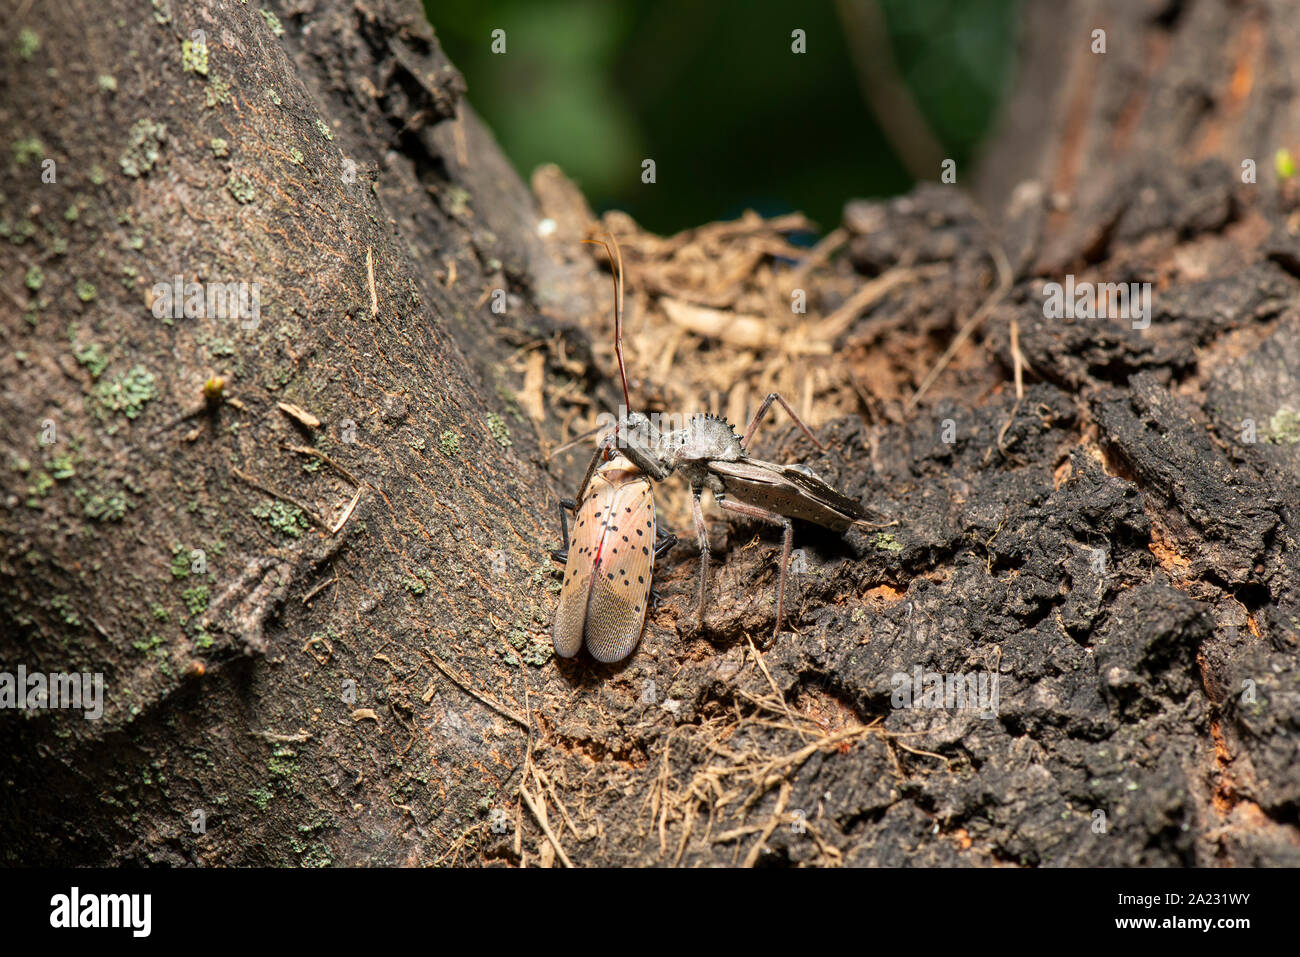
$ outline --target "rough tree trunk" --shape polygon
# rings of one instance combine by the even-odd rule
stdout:
[[[827,479],[901,520],[884,534],[837,537],[801,530],[816,575],[801,576],[793,628],[756,657],[772,618],[770,547],[729,550],[705,629],[692,623],[693,555],[673,556],[660,578],[666,599],[630,664],[604,669],[549,658],[555,492],[572,493],[573,474],[551,474],[504,368],[516,345],[560,337],[585,360],[584,319],[604,315],[607,290],[565,216],[554,238],[538,239],[539,209],[461,98],[463,87],[413,2],[318,0],[269,6],[110,0],[95,4],[21,4],[4,37],[29,27],[40,41],[5,48],[0,113],[11,172],[4,202],[0,449],[0,670],[104,671],[108,690],[103,720],[40,711],[0,713],[0,841],[8,863],[328,864],[753,862],[1127,864],[1300,862],[1300,605],[1296,190],[1272,173],[1274,149],[1294,141],[1292,68],[1300,41],[1281,4],[1027,4],[1024,74],[976,190],[989,216],[955,190],[929,186],[903,201],[848,207],[849,254],[837,267],[875,276],[905,263],[950,265],[944,278],[884,300],[842,337],[843,362],[915,385],[997,281],[995,248],[1009,260],[1010,287],[912,414],[866,379],[865,412],[826,427],[839,453],[808,459]],[[1072,271],[1081,280],[1154,282],[1152,326],[1043,318],[1042,283]],[[995,669],[1001,680],[998,717],[891,708],[892,674]],[[260,283],[261,320],[155,317],[149,294],[176,274],[188,281]],[[223,376],[225,401],[205,411],[204,382]],[[1016,399],[1013,327],[1029,381]],[[1107,54],[1087,52],[1092,28],[1107,29]],[[1241,184],[1241,159],[1258,162],[1259,184]],[[322,422],[306,426],[277,405],[299,406]],[[42,158],[56,161],[57,182],[42,183]],[[504,315],[488,308],[495,289],[508,293]]]

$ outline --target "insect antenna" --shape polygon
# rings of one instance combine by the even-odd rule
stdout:
[[[619,245],[612,233],[606,233],[607,239],[582,239],[584,243],[603,246],[609,259],[614,284],[615,338],[615,348],[625,401],[624,408],[630,412],[631,408],[623,351],[622,317],[623,311],[623,262]]]
[[[603,425],[598,425],[581,434],[550,451],[545,457],[548,460],[598,435],[604,427]]]

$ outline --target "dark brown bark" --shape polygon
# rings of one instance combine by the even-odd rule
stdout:
[[[807,460],[830,481],[900,520],[880,535],[799,533],[816,573],[800,577],[789,629],[756,657],[772,622],[770,548],[726,548],[706,628],[693,626],[694,556],[674,555],[659,578],[666,597],[635,657],[615,669],[549,659],[555,491],[572,494],[574,462],[550,475],[507,362],[517,345],[560,336],[586,365],[585,318],[604,315],[608,287],[577,244],[583,204],[557,176],[539,177],[534,201],[460,97],[463,87],[413,3],[328,0],[276,7],[283,36],[253,5],[106,2],[89,9],[65,4],[24,11],[40,48],[4,50],[0,127],[11,133],[2,291],[0,669],[105,671],[105,718],[0,712],[0,841],[8,863],[389,864],[550,862],[558,857],[542,819],[573,863],[1143,864],[1296,862],[1300,805],[1296,445],[1285,410],[1299,411],[1293,187],[1271,173],[1273,149],[1288,142],[1295,28],[1273,4],[1027,4],[1025,70],[977,189],[988,215],[953,190],[925,187],[903,203],[850,206],[844,274],[939,262],[945,275],[883,301],[843,336],[835,359],[864,370],[890,366],[910,391],[991,289],[995,247],[1011,261],[1011,288],[914,414],[867,381],[866,411],[823,430],[839,451]],[[1045,320],[1041,285],[1073,269],[1082,279],[1157,283],[1151,329]],[[994,667],[1003,683],[998,719],[891,708],[891,675],[917,666],[950,674]],[[262,283],[262,321],[154,318],[144,292],[172,277]],[[1030,371],[1023,399],[1010,386],[1012,321]],[[206,31],[207,74],[185,69],[182,42]],[[203,383],[224,375],[226,402],[204,412]],[[1105,58],[1087,52],[1093,20],[1109,32]],[[538,202],[561,226],[551,240],[537,237]],[[320,418],[315,429],[284,414],[282,401]],[[1240,183],[1244,157],[1258,161],[1259,184]],[[1245,418],[1260,422],[1261,442],[1238,440]],[[40,158],[56,159],[58,183],[41,183]],[[488,309],[493,289],[510,292],[504,315]],[[204,550],[207,573],[189,572],[190,550]],[[191,833],[192,811],[207,813],[207,834]],[[612,396],[601,375],[582,386]],[[39,444],[46,419],[60,440]],[[935,439],[948,419],[959,439]]]

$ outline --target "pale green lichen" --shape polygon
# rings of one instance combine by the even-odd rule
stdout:
[[[207,585],[197,585],[182,592],[182,599],[193,617],[206,611],[210,595]]]
[[[252,514],[286,536],[292,538],[300,538],[303,529],[309,528],[308,520],[299,507],[276,501],[255,506],[252,510]]]
[[[878,533],[875,538],[875,545],[878,549],[895,553],[901,552],[903,546],[895,538],[892,534],[884,533]]]
[[[1275,163],[1275,169],[1280,179],[1290,179],[1296,174],[1296,166],[1294,158],[1288,149],[1284,148],[1279,148],[1275,153],[1274,159]]]
[[[84,490],[78,490],[77,497],[81,502],[84,514],[92,520],[102,522],[118,522],[124,517],[127,507],[126,499],[119,493],[112,493],[108,494],[88,492]]]
[[[97,290],[94,284],[83,278],[81,278],[76,281],[75,291],[78,298],[83,302],[89,303],[95,299],[97,295]]]
[[[298,148],[291,148],[289,151],[291,161],[297,165],[303,165],[305,160],[304,154]]]
[[[39,35],[29,27],[24,27],[18,32],[16,51],[19,57],[25,61],[30,60],[40,47],[41,43]]]
[[[25,285],[34,292],[38,291],[42,288],[44,281],[43,273],[38,265],[33,265],[28,268],[25,278]]]
[[[451,455],[455,455],[459,453],[460,449],[460,438],[458,434],[450,430],[446,430],[441,433],[440,440],[440,445],[444,454]]]
[[[139,652],[147,654],[152,651],[158,651],[161,647],[163,643],[161,636],[155,634],[151,634],[143,639],[138,639],[132,642],[132,647]]]
[[[98,343],[93,342],[83,347],[74,348],[74,355],[80,364],[87,368],[93,378],[98,379],[109,361]]]
[[[219,105],[226,105],[231,101],[230,89],[227,83],[219,77],[213,75],[210,79],[205,92],[205,105],[209,108],[214,108]]]
[[[487,423],[489,431],[498,444],[503,448],[509,448],[513,443],[508,428],[502,419],[496,412],[487,414]]]
[[[23,165],[34,159],[42,159],[45,154],[43,143],[35,137],[27,137],[13,142],[13,155],[17,164]]]
[[[188,551],[183,545],[175,544],[172,549],[172,559],[169,567],[173,578],[183,579],[189,576],[191,564]]]
[[[45,463],[55,481],[65,481],[76,476],[75,455],[71,452],[62,452],[53,456]]]
[[[206,77],[208,73],[208,49],[205,42],[188,40],[182,40],[182,66],[184,72],[193,72]]]
[[[104,413],[120,413],[133,420],[139,416],[148,402],[158,397],[153,375],[141,366],[137,365],[112,380],[100,380],[91,391],[91,396],[96,400]]]
[[[1283,445],[1294,445],[1300,442],[1300,412],[1287,406],[1282,406],[1270,419],[1268,425],[1268,432],[1264,440],[1272,444]]]
[[[255,196],[255,188],[247,175],[231,171],[228,177],[226,185],[228,190],[238,203],[245,204],[252,202]]]
[[[54,610],[58,612],[62,620],[67,624],[71,626],[76,627],[81,625],[81,620],[71,605],[69,597],[64,594],[54,595],[51,601],[51,605]]]
[[[261,8],[260,13],[268,27],[274,36],[279,37],[283,36],[284,30],[279,18],[272,12],[265,8]]]
[[[105,92],[115,92],[117,88],[117,81],[112,75],[106,74],[100,74],[97,78],[97,85],[100,91]]]
[[[129,137],[129,144],[120,157],[119,164],[124,174],[133,178],[140,177],[153,169],[160,157],[163,144],[167,136],[166,124],[155,123],[150,118],[142,118],[132,126]]]
[[[332,141],[334,137],[332,131],[326,123],[318,117],[314,122],[315,127],[322,137],[328,141]]]
[[[513,628],[508,635],[508,641],[514,648],[522,653],[520,657],[527,664],[539,667],[544,665],[553,655],[553,645],[548,635],[545,639],[540,639],[519,628]]]
[[[221,158],[229,155],[229,149],[227,141],[223,138],[219,137],[215,137],[210,140],[209,145],[215,157]]]
[[[268,770],[271,775],[287,780],[291,780],[297,772],[296,752],[285,746],[279,746],[274,749],[268,764]]]
[[[48,495],[55,485],[53,478],[43,471],[38,471],[33,475],[31,484],[28,488],[29,494],[42,498]]]

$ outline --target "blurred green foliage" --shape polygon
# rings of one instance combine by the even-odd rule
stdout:
[[[424,0],[439,41],[468,81],[469,97],[525,179],[539,163],[555,162],[577,181],[597,211],[621,207],[652,231],[668,233],[754,208],[767,215],[802,209],[826,230],[838,224],[843,203],[853,197],[890,195],[906,190],[912,181],[865,104],[836,3],[825,0],[796,5],[784,0],[624,0],[453,0]],[[1018,0],[878,0],[898,71],[945,153],[958,161],[959,184],[1009,82]],[[657,183],[641,183],[641,161],[655,159]],[[806,31],[807,53],[792,53],[791,31]],[[492,53],[492,32],[505,30],[506,53]]]

